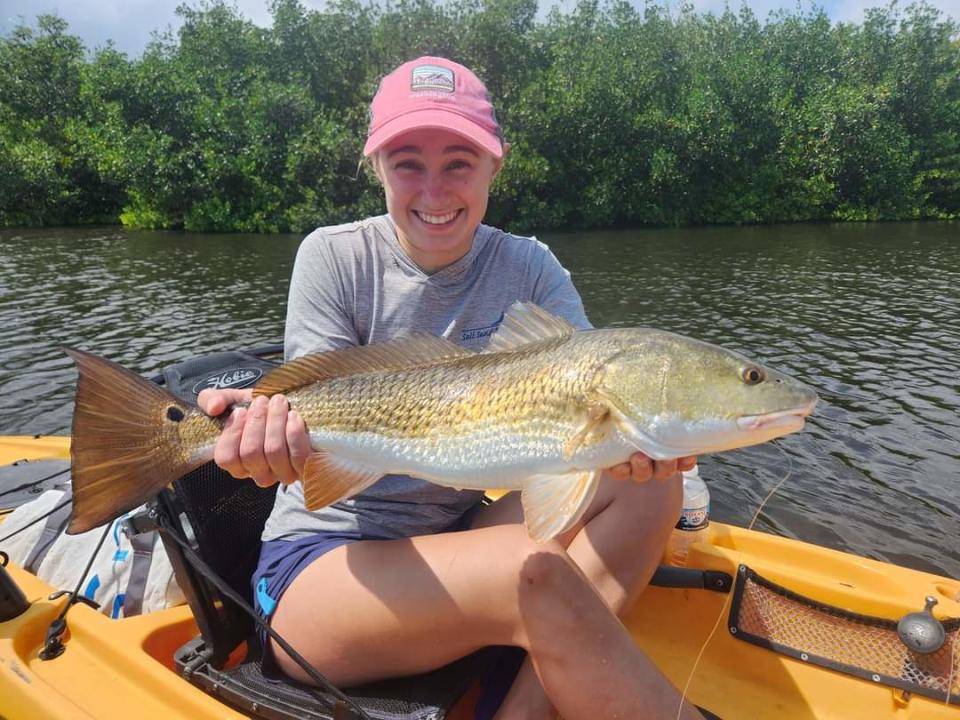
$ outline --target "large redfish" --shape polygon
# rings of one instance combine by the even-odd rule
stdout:
[[[527,528],[532,537],[542,542],[574,525],[595,494],[601,470],[623,462],[637,449],[656,459],[703,454],[756,444],[801,429],[818,396],[809,387],[725,349],[671,333],[650,329],[607,329],[580,331],[536,306],[518,303],[509,310],[485,352],[473,353],[445,339],[420,334],[383,343],[302,357],[272,371],[254,388],[254,396],[284,393],[308,426],[313,453],[307,460],[302,480],[306,507],[313,510],[359,493],[387,473],[404,473],[448,487],[478,489],[520,489]],[[71,446],[74,507],[69,532],[89,530],[146,501],[162,488],[210,459],[223,423],[116,364],[78,350],[68,350],[80,368]]]

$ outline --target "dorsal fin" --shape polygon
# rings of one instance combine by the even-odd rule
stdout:
[[[577,329],[565,320],[549,313],[533,303],[525,302],[516,302],[511,305],[499,327],[494,333],[484,352],[488,353],[501,352],[510,352],[529,344],[551,340],[563,340],[570,337]]]
[[[410,335],[381,343],[313,354],[298,358],[268,373],[253,389],[253,396],[287,393],[295,389],[323,380],[368,372],[405,369],[470,355],[474,353],[448,340],[422,331]]]

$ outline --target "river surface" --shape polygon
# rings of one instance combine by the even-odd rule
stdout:
[[[756,519],[755,528],[960,579],[960,224],[855,224],[630,231],[541,235],[572,274],[595,326],[649,325],[690,335],[738,350],[816,386],[822,401],[804,431],[767,445],[701,458],[701,474],[709,481],[714,519],[746,526],[771,488],[787,477]],[[69,433],[75,370],[59,347],[70,344],[94,351],[147,375],[191,355],[281,341],[289,275],[299,236],[195,235],[100,228],[0,231],[0,434]]]

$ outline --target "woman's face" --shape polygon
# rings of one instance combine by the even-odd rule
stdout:
[[[475,232],[486,211],[490,185],[502,165],[502,158],[496,158],[462,137],[446,130],[424,129],[402,134],[378,151],[374,160],[374,167],[384,187],[388,211],[396,226],[400,243],[409,256],[424,272],[432,273],[455,262],[470,250]]]

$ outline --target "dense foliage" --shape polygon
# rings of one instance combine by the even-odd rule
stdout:
[[[960,44],[955,23],[924,4],[869,10],[863,24],[832,24],[822,11],[774,14],[762,23],[747,9],[717,15],[581,0],[574,12],[537,18],[537,0],[402,0],[381,6],[336,0],[323,12],[308,10],[297,0],[272,0],[273,27],[258,28],[221,0],[178,9],[184,23],[176,35],[157,35],[141,57],[133,60],[109,46],[89,54],[60,18],[46,15],[0,39],[0,226],[121,222],[132,227],[266,232],[307,229],[380,211],[382,194],[358,164],[367,120],[367,104],[382,73],[421,53],[444,55],[468,65],[487,81],[512,150],[494,189],[488,220],[516,230],[646,224],[743,223],[836,219],[954,218],[960,216]]]

